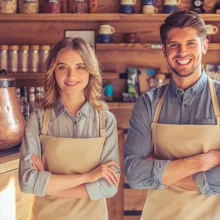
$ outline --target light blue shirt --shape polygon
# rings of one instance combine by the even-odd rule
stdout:
[[[151,126],[156,107],[161,96],[166,86],[162,86],[162,87],[154,89],[142,95],[135,103],[130,121],[130,126],[125,146],[124,164],[125,174],[129,185],[133,188],[139,188],[158,189],[166,187],[161,180],[164,173],[169,162],[169,160],[145,160],[152,151],[152,147]],[[210,125],[215,125],[217,121],[215,117],[206,73],[204,72],[196,84],[184,91],[176,87],[172,79],[170,80],[170,84],[159,118],[158,123],[165,124],[187,124]],[[207,171],[198,173],[193,176],[195,182],[202,194],[207,195],[220,194],[220,165]],[[220,103],[220,83],[215,81],[214,83],[219,103]]]
[[[38,109],[31,114],[27,121],[26,127],[22,143],[20,155],[19,176],[19,180],[21,191],[34,194],[41,196],[45,196],[45,187],[52,172],[46,171],[42,171],[38,172],[33,169],[32,164],[33,163],[31,157],[33,153],[40,155],[42,154],[41,149],[40,137],[44,113],[43,109]],[[83,105],[81,109],[77,112],[76,117],[70,115],[60,99],[58,99],[53,105],[48,128],[47,135],[51,136],[67,138],[87,138],[98,137],[100,136],[99,123],[99,115],[97,110],[96,110],[87,102]],[[117,123],[115,117],[111,112],[105,111],[106,116],[105,121],[106,137],[101,157],[100,164],[112,160],[119,164],[118,136],[117,129]],[[85,186],[91,200],[98,200],[102,198],[108,198],[114,196],[118,189],[118,185],[110,186],[106,180],[104,178],[92,183],[86,183]],[[115,170],[119,177],[120,176],[120,172],[116,167]]]

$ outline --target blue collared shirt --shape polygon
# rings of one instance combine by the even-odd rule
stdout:
[[[21,190],[26,193],[32,193],[41,196],[45,196],[45,187],[49,178],[51,173],[48,171],[42,171],[38,172],[33,169],[31,157],[33,153],[40,155],[42,154],[41,150],[40,137],[42,126],[44,113],[44,109],[38,109],[31,114],[27,121],[25,132],[23,137],[20,156],[19,175],[19,181]],[[98,137],[100,136],[99,123],[99,115],[97,110],[96,110],[87,102],[83,105],[81,109],[77,112],[76,117],[71,115],[67,110],[61,100],[57,99],[53,106],[50,117],[47,134],[49,136],[53,136],[67,138],[87,138]],[[106,137],[101,157],[100,164],[113,160],[119,164],[118,136],[117,129],[117,123],[113,114],[109,111],[105,111],[105,121]],[[106,180],[103,178],[95,182],[84,184],[91,200],[97,200],[103,198],[109,198],[116,194],[119,186],[110,186]],[[115,169],[116,173],[120,176],[120,170]]]
[[[129,185],[133,188],[145,188],[158,189],[166,187],[166,186],[162,184],[162,177],[170,160],[145,160],[153,150],[151,132],[151,126],[154,114],[159,100],[166,86],[163,86],[152,90],[142,95],[135,103],[130,121],[130,126],[125,146],[124,164],[125,174]],[[172,79],[170,81],[170,85],[157,123],[166,124],[187,124],[210,125],[216,125],[216,120],[212,104],[208,83],[208,77],[204,71],[199,80],[191,87],[184,91],[177,88]],[[192,176],[201,193],[207,195],[216,194],[220,194],[220,165],[207,171],[198,173]],[[220,103],[220,82],[214,82],[216,90],[219,103]],[[206,104],[210,102],[210,106]]]

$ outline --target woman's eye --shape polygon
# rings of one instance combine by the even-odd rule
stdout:
[[[85,68],[85,66],[77,66],[77,69],[82,70],[86,69]]]
[[[64,66],[58,66],[58,69],[61,70],[65,70],[67,68]]]

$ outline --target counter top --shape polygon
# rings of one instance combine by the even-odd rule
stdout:
[[[0,174],[16,169],[18,169],[19,163],[20,149],[20,145],[18,145],[14,147],[7,150],[4,150],[0,151]]]

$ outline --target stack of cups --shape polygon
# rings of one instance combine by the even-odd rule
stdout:
[[[136,0],[121,0],[121,13],[123,13],[130,14],[135,13],[135,8]]]
[[[99,26],[99,42],[102,43],[110,43],[114,42],[113,34],[115,31],[115,29],[111,26],[107,24],[103,24]]]
[[[157,0],[142,0],[142,5],[143,5],[142,9],[142,13],[147,14],[153,14],[158,12],[158,10],[155,6],[157,2]]]
[[[175,12],[180,10],[179,9],[177,6],[178,5],[181,3],[181,0],[165,0],[164,3],[164,7],[163,12],[166,13],[170,14]]]

